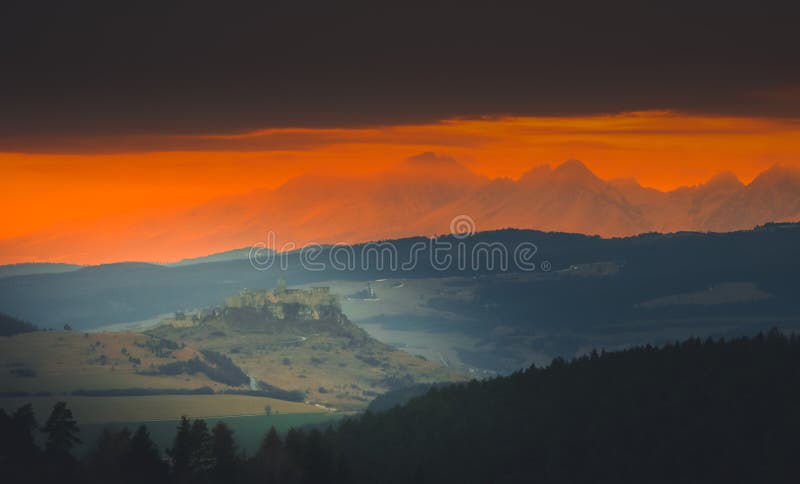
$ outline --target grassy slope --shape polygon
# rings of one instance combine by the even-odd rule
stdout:
[[[172,376],[142,375],[141,371],[176,361],[184,361],[197,357],[203,360],[200,349],[212,349],[230,356],[236,364],[253,377],[283,389],[304,391],[312,402],[341,409],[363,408],[375,396],[398,384],[460,379],[459,375],[428,361],[394,349],[369,337],[361,330],[347,321],[333,332],[326,329],[327,322],[288,323],[280,332],[272,334],[241,328],[237,330],[222,321],[211,321],[199,327],[178,328],[163,324],[148,334],[125,332],[40,331],[0,339],[0,388],[9,398],[0,399],[4,407],[11,408],[23,402],[11,393],[47,393],[56,399],[78,390],[104,390],[138,388],[167,389],[194,389],[207,386],[219,393],[232,388],[211,380],[203,373]],[[184,413],[199,415],[227,415],[261,413],[268,399],[250,399],[252,406],[242,407],[243,397],[225,396],[170,396],[144,397],[68,397],[85,408],[98,407],[98,412],[86,411],[89,421],[102,420],[116,412],[119,420],[174,418]],[[271,406],[279,412],[320,412],[319,407],[275,401]],[[179,349],[157,349],[161,337],[180,343]],[[152,401],[162,402],[162,410],[143,410],[137,406]],[[35,399],[43,406],[52,405],[52,399],[42,397]],[[200,408],[187,403],[191,402],[203,402]],[[141,402],[122,405],[124,401]]]
[[[167,322],[147,333],[199,348],[210,349],[226,354],[249,375],[279,388],[304,391],[310,401],[342,409],[363,408],[374,396],[386,392],[397,380],[408,383],[460,380],[462,376],[445,368],[440,365],[395,349],[370,337],[362,330],[345,319],[342,323],[330,321],[283,321],[279,323],[260,322],[244,323],[219,319],[214,319],[192,327],[173,327]]]
[[[158,357],[147,345],[150,337],[146,335],[126,332],[86,333],[70,331],[49,331],[23,334],[8,338],[0,338],[0,388],[5,392],[40,392],[65,393],[80,389],[119,389],[124,388],[189,389],[207,386],[219,391],[226,386],[209,380],[204,374],[186,375],[174,378],[136,374],[137,370],[178,360],[187,360],[200,355],[196,349],[186,347]],[[34,371],[35,377],[16,376],[13,371],[21,368]],[[131,358],[142,360],[140,365],[132,362]]]
[[[45,417],[56,400],[67,400],[80,422],[131,421],[173,419],[185,414],[195,416],[251,415],[263,413],[267,404],[278,413],[310,413],[322,411],[318,406],[259,397],[237,395],[169,395],[126,397],[82,397],[67,395],[76,390],[98,390],[140,388],[167,389],[193,389],[208,386],[218,392],[231,388],[211,380],[203,374],[168,376],[154,376],[138,374],[136,370],[171,362],[203,356],[195,349],[187,346],[158,356],[149,343],[157,341],[148,335],[126,332],[88,333],[65,331],[49,331],[28,333],[0,339],[0,389],[7,393],[17,392],[32,393],[45,392],[52,395],[35,397],[27,396],[0,398],[0,408],[12,410],[28,402],[33,402],[39,416]],[[18,375],[20,369],[34,373],[31,377]],[[140,364],[130,361],[139,358]],[[105,356],[105,364],[100,360]]]

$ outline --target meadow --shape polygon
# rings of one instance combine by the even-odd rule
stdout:
[[[39,424],[44,422],[56,401],[65,401],[80,424],[98,424],[122,422],[140,422],[178,419],[184,415],[193,418],[200,418],[265,415],[268,405],[272,414],[306,414],[317,413],[328,414],[325,410],[308,404],[255,396],[216,394],[212,395],[163,395],[141,396],[78,396],[6,397],[0,398],[0,407],[9,412],[27,403],[32,403]]]

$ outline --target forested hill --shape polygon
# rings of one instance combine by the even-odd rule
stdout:
[[[459,243],[465,244],[466,254],[472,254],[477,244],[502,244],[511,254],[524,243],[536,245],[535,264],[552,263],[551,277],[508,288],[508,281],[481,292],[482,302],[507,309],[500,317],[530,320],[531,302],[541,320],[550,320],[562,325],[608,324],[623,317],[640,317],[634,304],[667,295],[705,290],[718,283],[749,281],[776,297],[758,301],[746,310],[792,320],[800,311],[795,295],[798,289],[796,254],[800,239],[800,224],[768,224],[753,230],[727,233],[697,233],[649,234],[617,239],[605,239],[584,235],[513,229],[478,233],[463,240],[450,235],[436,240],[450,244],[449,257],[458,257]],[[365,262],[343,272],[330,263],[334,246],[325,247],[315,260],[326,263],[327,271],[304,270],[299,251],[286,253],[286,272],[276,260],[270,270],[255,270],[247,259],[226,260],[172,267],[140,263],[121,263],[83,268],[66,273],[25,275],[0,278],[0,310],[45,327],[60,328],[66,323],[77,329],[87,329],[109,324],[144,320],[175,311],[219,304],[227,297],[246,288],[274,287],[281,276],[295,286],[342,279],[364,281],[385,278],[430,278],[478,276],[520,271],[516,264],[510,263],[507,271],[489,270],[487,263],[463,270],[455,263],[445,269],[433,267],[429,256],[420,256],[415,264],[402,268],[412,257],[416,243],[426,248],[421,254],[430,254],[433,242],[425,236],[381,242],[395,247],[397,251],[379,252],[382,263],[378,264],[374,244],[352,245],[353,260]],[[607,278],[568,280],[564,284],[552,282],[569,267],[613,261],[620,271]],[[574,304],[575,297],[583,297],[584,304]],[[710,311],[714,317],[719,306],[714,304]],[[672,305],[658,311],[670,312]],[[475,308],[467,307],[468,312],[475,314]]]
[[[726,342],[692,340],[662,348],[645,347],[601,355],[595,354],[568,362],[557,360],[545,369],[532,368],[506,377],[440,388],[384,413],[370,414],[343,425],[336,438],[360,482],[594,482],[598,483],[753,482],[782,482],[795,475],[800,416],[800,339],[775,333]]]

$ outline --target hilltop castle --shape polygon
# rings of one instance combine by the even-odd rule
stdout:
[[[225,309],[253,309],[267,315],[267,319],[280,320],[332,320],[339,321],[341,317],[341,310],[339,302],[336,296],[332,294],[328,286],[313,287],[309,290],[295,289],[288,289],[283,285],[279,284],[275,290],[244,290],[238,295],[227,298],[225,304]]]

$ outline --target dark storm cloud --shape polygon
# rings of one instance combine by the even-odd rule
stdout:
[[[485,2],[483,8],[465,7],[463,1],[436,8],[345,8],[332,1],[258,2],[165,1],[151,2],[84,2],[24,0],[0,2],[0,137],[88,134],[215,133],[281,126],[345,126],[429,121],[448,117],[505,114],[558,115],[668,108],[694,112],[794,116],[800,114],[800,98],[779,94],[795,92],[800,80],[796,33],[798,15],[787,8],[752,3],[747,7],[722,3],[711,5],[639,2],[552,2],[512,8]]]

